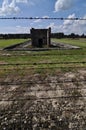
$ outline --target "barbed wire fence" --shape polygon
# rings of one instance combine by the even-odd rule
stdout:
[[[86,128],[86,116],[83,114],[79,117],[75,117],[69,118],[67,115],[63,117],[61,115],[64,113],[72,113],[78,116],[80,116],[75,113],[84,113],[86,112],[86,104],[82,102],[82,100],[86,101],[86,94],[85,92],[82,96],[81,91],[86,91],[86,79],[76,80],[77,79],[70,80],[66,80],[68,79],[61,81],[60,80],[54,81],[49,80],[43,81],[45,80],[27,81],[21,81],[21,79],[18,81],[1,81],[0,84],[0,89],[3,91],[0,91],[0,102],[1,106],[2,106],[6,105],[0,109],[0,130],[58,130],[56,129],[61,130],[65,129],[72,130],[85,130]],[[81,64],[85,65],[86,61],[77,62],[73,61],[69,62],[61,62],[55,61],[57,62],[53,62],[45,63],[47,62],[41,63],[36,62],[24,63],[1,63],[0,66],[0,70],[2,71],[22,70],[21,66],[23,66],[23,69],[27,70],[27,71],[32,69],[50,69],[54,68],[55,69],[62,68],[66,69],[67,68],[86,68],[85,66],[79,66],[79,64]],[[14,17],[10,18],[4,17],[0,18],[2,20],[10,19],[16,20],[20,19],[22,20],[26,19],[27,20],[37,19],[48,20],[86,20],[86,19],[78,18],[44,18],[38,17],[40,18],[34,17]],[[10,56],[5,53],[4,56],[1,52],[0,57],[9,57],[7,58],[13,57],[22,56],[20,57],[27,56],[40,57],[47,56],[52,56],[52,54],[23,54],[23,56],[21,51],[21,54],[11,54]],[[37,97],[38,92],[46,92],[46,93],[50,92],[59,92],[57,91],[61,92],[65,91],[65,93],[61,95],[59,97],[58,93],[57,94],[57,96],[49,96]],[[86,55],[82,52],[81,54],[70,54],[63,52],[65,53],[59,53],[59,55],[83,55],[81,56]],[[57,108],[52,107],[52,102],[56,102]],[[33,94],[32,98],[30,95],[25,97],[24,98],[24,94],[30,94],[33,93]],[[57,87],[53,88],[47,87],[53,84]],[[16,90],[15,91],[14,86],[17,87],[17,86],[21,89]],[[45,66],[41,66],[37,67],[37,65],[48,65],[47,67]],[[69,88],[67,87],[62,87],[62,85],[69,86]],[[40,88],[35,89],[38,84]],[[41,88],[41,86],[46,86],[45,88]],[[71,84],[75,85],[71,87],[70,84]],[[23,107],[24,106],[26,107],[25,111]],[[69,93],[66,95],[64,94],[67,92]],[[58,54],[53,54],[54,56]],[[60,66],[55,66],[57,65],[62,65]],[[70,101],[72,105],[69,104]],[[79,102],[77,103],[78,98]],[[13,68],[10,67],[13,66]],[[65,65],[70,65],[68,66]]]
[[[2,20],[6,19],[4,20],[9,19],[7,20],[11,19],[14,20],[12,19],[17,20],[18,19],[22,20],[26,19],[27,20],[31,20],[34,19],[32,20],[36,19],[40,19],[44,20],[42,19],[47,20],[86,20],[86,18],[67,18],[61,17],[63,18],[54,17],[48,18],[50,17],[0,17],[1,21]]]

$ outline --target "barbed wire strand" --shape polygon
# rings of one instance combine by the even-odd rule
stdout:
[[[0,99],[0,102],[5,101],[3,102],[16,101],[34,101],[43,100],[47,100],[60,99],[67,99],[80,98],[86,98],[86,95],[79,95],[71,96],[73,95],[69,96],[61,96],[55,97],[57,96],[53,97],[42,97],[38,98],[36,97],[30,98],[32,97],[27,98],[13,99]],[[34,96],[35,96],[35,95],[34,94]]]
[[[79,61],[75,62],[77,61],[69,62],[61,62],[57,61],[59,62],[34,62],[30,63],[32,62],[28,63],[1,63],[0,66],[16,66],[29,65],[38,65],[45,64],[43,65],[50,64],[86,64],[86,61],[77,62]]]
[[[51,66],[45,67],[47,66],[43,67],[31,67],[33,66],[26,68],[25,67],[21,68],[15,67],[17,68],[0,68],[0,70],[5,70],[5,71],[9,70],[13,71],[11,70],[23,70],[21,69],[30,70],[41,69],[45,70],[43,69],[54,69],[58,68],[61,69],[59,68],[63,69],[67,69],[65,68],[70,69],[78,69],[76,68],[80,69],[78,68],[84,68],[82,69],[86,68],[85,66]]]
[[[15,85],[28,84],[41,84],[54,83],[59,84],[72,83],[80,83],[84,82],[85,84],[86,80],[86,79],[84,79],[76,80],[78,79],[74,80],[75,79],[68,80],[66,79],[65,81],[65,79],[62,81],[57,80],[59,81],[49,81],[51,80],[43,81],[44,80],[38,81],[40,80],[32,81],[17,81],[19,82],[15,81],[10,82],[12,81],[7,82],[5,81],[0,81],[0,85]]]
[[[86,20],[86,18],[77,18],[79,17],[75,18],[77,17],[73,18],[68,18],[60,17],[62,18],[58,17],[0,17],[0,20],[4,20],[8,19],[12,20],[10,19],[17,20],[19,19],[20,20],[24,19],[22,20],[26,19],[24,20],[35,20],[39,19],[44,20]]]
[[[86,88],[72,88],[67,89],[63,88],[65,89],[51,89],[39,90],[40,89],[36,90],[24,90],[20,91],[22,90],[18,91],[17,90],[13,91],[8,91],[2,90],[5,92],[0,92],[2,94],[6,94],[15,93],[19,93],[17,94],[21,93],[25,93],[26,91],[26,93],[33,92],[46,92],[53,91],[51,92],[62,91],[64,90],[65,92],[65,90],[70,91],[78,89],[76,90],[78,91],[79,90],[83,91],[81,90],[86,90]],[[83,95],[82,94],[82,96],[83,96]]]
[[[9,110],[10,111],[6,110],[3,109],[4,114],[9,114],[7,115],[12,114],[22,114],[33,113],[59,113],[55,110],[46,110],[48,111],[44,110],[43,111],[41,110],[28,110],[26,113],[22,111],[23,112],[19,111],[21,112],[17,111],[19,112],[14,112],[9,109]],[[80,105],[76,105],[74,106],[72,107],[74,108],[70,107],[72,108],[67,108],[64,110],[64,109],[60,111],[69,111],[70,111],[74,109],[75,108],[77,112],[77,110],[81,110],[85,109],[86,106],[83,107],[85,108],[80,108],[79,109]],[[58,106],[57,110],[60,109]],[[1,113],[0,115],[2,115]],[[8,111],[8,112],[7,113],[7,111]],[[36,111],[37,111],[38,112],[36,112]]]
[[[72,53],[74,54],[62,53],[59,53],[55,54],[7,54],[9,55],[5,54],[0,54],[0,57],[8,57],[8,58],[21,56],[21,57],[25,56],[30,57],[28,56],[34,57],[38,56],[36,57],[40,56],[38,57],[47,56],[45,57],[51,56],[55,56],[60,55],[58,56],[62,55],[60,56],[66,55],[70,55],[68,56],[72,55],[77,56],[82,55],[86,55],[86,54],[83,53],[79,54],[81,53],[76,54]]]

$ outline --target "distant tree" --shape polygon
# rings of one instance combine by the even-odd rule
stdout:
[[[84,32],[81,36],[81,38],[85,38]]]
[[[75,38],[77,36],[73,33],[71,33],[70,36],[70,38]]]
[[[15,38],[19,39],[24,38],[24,39],[31,38],[31,35],[29,34],[0,34],[0,39],[17,39]]]
[[[52,33],[51,36],[53,38],[64,38],[64,33],[63,32],[61,33]]]

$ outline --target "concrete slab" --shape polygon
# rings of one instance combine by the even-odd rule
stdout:
[[[68,44],[61,43],[51,42],[51,47],[47,48],[48,47],[44,48],[31,48],[31,41],[28,41],[26,42],[14,45],[9,46],[3,49],[4,50],[24,50],[28,51],[26,50],[33,51],[39,51],[50,50],[55,49],[53,50],[64,49],[62,50],[66,49],[64,50],[71,49],[80,49],[80,47],[76,46],[75,46]]]

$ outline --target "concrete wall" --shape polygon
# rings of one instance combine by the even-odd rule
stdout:
[[[35,47],[44,47],[42,46],[47,45],[49,48],[50,44],[50,38],[51,32],[51,28],[47,29],[35,29],[33,28],[30,30],[31,34],[32,46]]]

